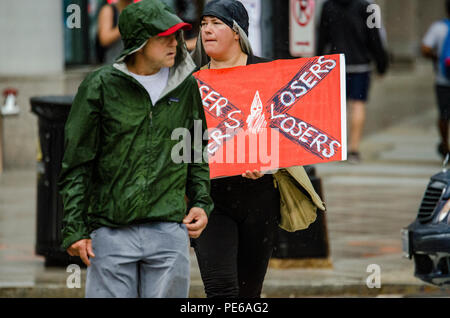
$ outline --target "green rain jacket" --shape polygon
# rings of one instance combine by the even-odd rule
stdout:
[[[123,61],[124,57],[143,47],[149,38],[181,22],[171,9],[158,1],[144,0],[127,7],[120,16],[119,27],[125,48],[115,64],[102,67],[87,76],[78,89],[65,128],[65,150],[59,184],[64,207],[62,246],[65,249],[78,240],[89,237],[90,232],[102,226],[113,228],[152,221],[182,222],[187,210],[185,193],[190,201],[188,205],[203,208],[208,216],[214,207],[209,194],[210,190],[209,168],[207,162],[195,163],[174,163],[171,157],[172,148],[181,142],[171,138],[174,128],[184,128],[190,130],[193,137],[194,120],[202,120],[201,135],[207,128],[201,100],[196,81],[192,75],[195,65],[188,54],[182,35],[179,34],[176,62],[170,70],[168,84],[158,101],[153,105],[145,88],[130,75]],[[207,144],[206,140],[199,144],[192,142],[189,150],[202,153]]]

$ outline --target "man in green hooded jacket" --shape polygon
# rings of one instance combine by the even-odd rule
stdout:
[[[119,28],[125,48],[114,64],[105,66],[88,75],[78,89],[65,129],[65,150],[59,184],[64,206],[63,231],[63,247],[71,256],[79,256],[87,266],[86,297],[187,297],[189,286],[189,237],[198,238],[207,223],[207,218],[213,206],[210,196],[209,168],[207,162],[201,161],[175,163],[172,157],[174,146],[180,141],[172,139],[172,132],[178,128],[193,131],[200,128],[202,136],[207,127],[197,83],[192,75],[195,65],[187,52],[181,30],[191,27],[179,19],[169,7],[157,0],[144,0],[127,6],[119,18]],[[189,143],[191,153],[202,153],[207,144],[207,139],[198,146],[196,142]],[[187,208],[185,195],[190,203]]]

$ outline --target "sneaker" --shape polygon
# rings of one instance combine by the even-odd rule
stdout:
[[[351,164],[359,164],[361,161],[361,157],[359,153],[360,152],[354,151],[349,151],[347,155],[347,162]]]

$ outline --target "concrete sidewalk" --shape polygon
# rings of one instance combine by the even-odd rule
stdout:
[[[345,162],[316,165],[317,174],[321,177],[328,209],[327,222],[331,255],[332,268],[322,269],[281,269],[269,268],[263,290],[264,297],[347,296],[373,297],[380,296],[424,296],[437,292],[450,295],[450,291],[421,282],[413,276],[414,268],[412,261],[402,258],[400,235],[400,229],[412,222],[415,217],[429,177],[441,169],[441,161],[435,150],[437,135],[434,125],[435,111],[430,111],[423,115],[413,117],[393,127],[369,136],[363,143],[363,164],[351,165]],[[82,289],[70,289],[66,287],[66,280],[69,275],[64,268],[46,268],[42,257],[34,256],[35,231],[36,171],[6,171],[0,177],[0,297],[83,297],[85,270],[82,271]],[[191,297],[204,297],[203,288],[194,254],[192,253]],[[365,282],[372,273],[367,271],[370,264],[377,264],[381,272],[381,288],[369,288]]]
[[[376,133],[365,139],[362,147],[363,163],[359,165],[351,165],[345,162],[321,164],[316,166],[318,175],[322,178],[325,200],[328,206],[327,219],[330,246],[333,266],[333,270],[292,270],[286,271],[270,270],[267,276],[265,289],[269,295],[297,296],[304,295],[357,295],[361,296],[404,295],[424,296],[431,292],[438,292],[450,295],[450,290],[429,285],[415,278],[413,261],[402,257],[400,230],[415,219],[424,191],[430,177],[441,169],[441,160],[436,151],[438,137],[434,123],[437,113],[432,110],[421,115],[412,117],[382,132]],[[371,272],[367,272],[369,264],[378,264],[381,271],[381,289],[369,289],[365,283]],[[285,285],[284,294],[274,292],[281,291]]]

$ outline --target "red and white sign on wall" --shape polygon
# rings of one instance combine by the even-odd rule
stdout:
[[[290,0],[290,54],[293,56],[299,56],[306,57],[314,55],[315,37],[315,0]]]

